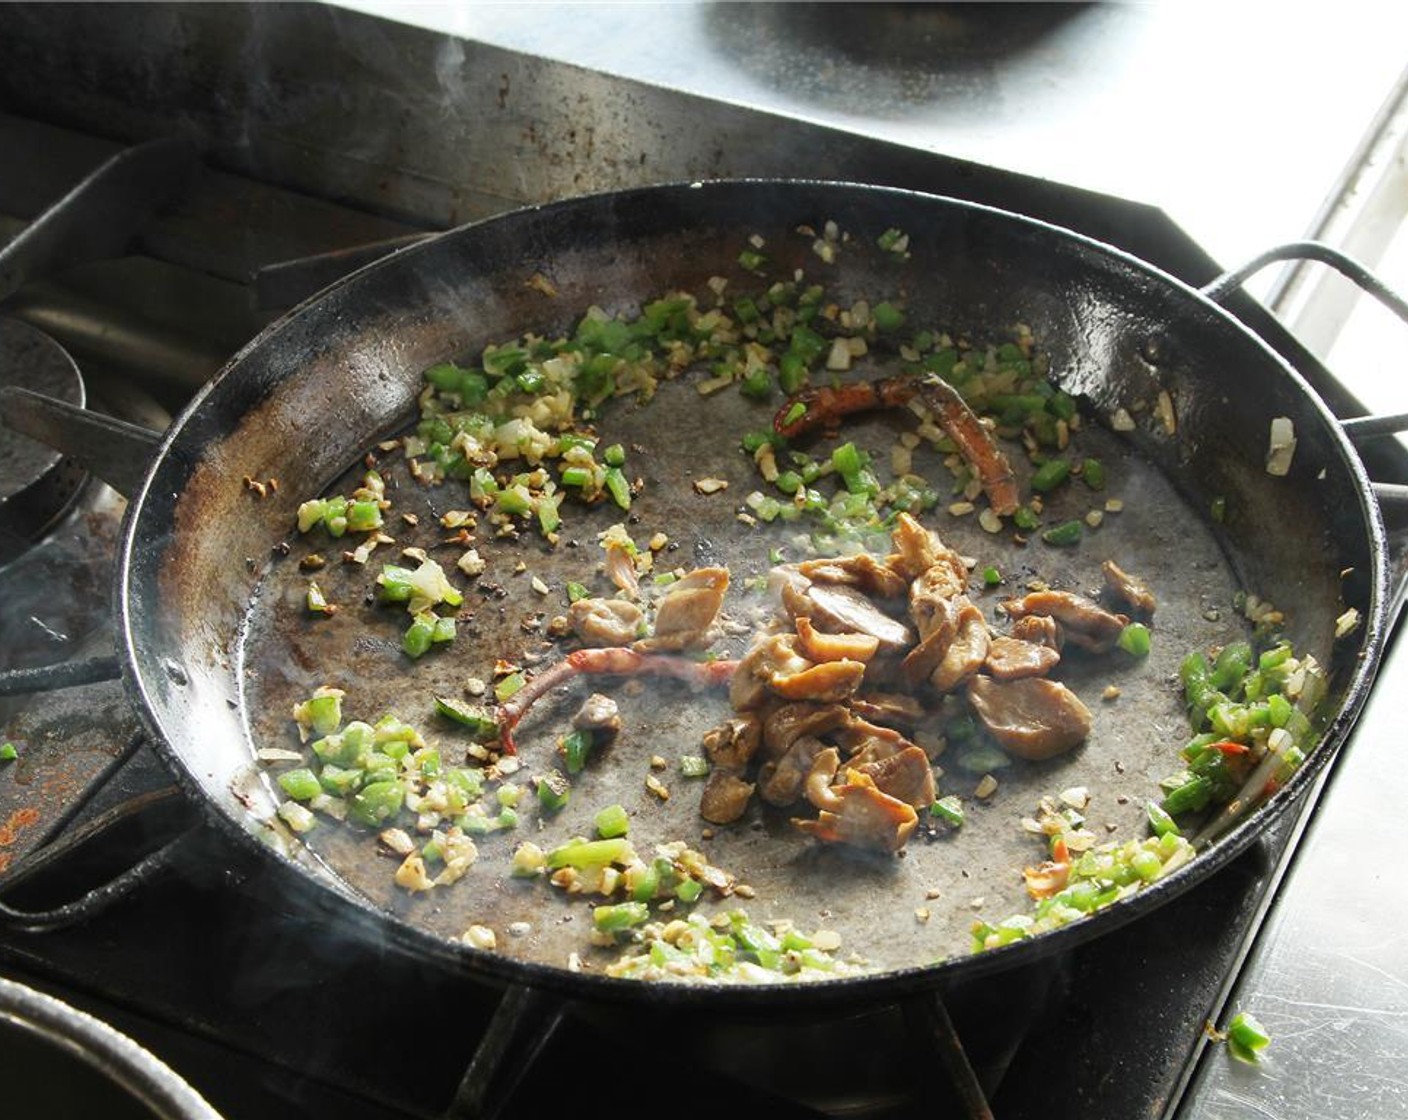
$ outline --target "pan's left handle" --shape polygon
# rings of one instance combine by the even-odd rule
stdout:
[[[140,486],[160,444],[163,435],[152,430],[25,389],[11,386],[0,388],[0,420],[12,429],[50,446],[77,462],[126,497],[132,497]]]
[[[31,910],[0,901],[0,928],[32,933],[48,932],[78,926],[98,916],[145,884],[165,873],[201,827],[195,824],[132,866],[98,886],[91,888],[76,899],[51,907]]]
[[[208,831],[198,810],[175,783],[142,752],[144,737],[136,734],[100,777],[85,790],[53,825],[51,837],[6,869],[0,894],[0,929],[41,933],[78,926],[102,914],[142,886],[163,875]],[[90,812],[101,795],[112,803],[96,812]]]

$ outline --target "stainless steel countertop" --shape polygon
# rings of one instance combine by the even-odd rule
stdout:
[[[1403,832],[1401,820],[1408,785],[1403,764],[1404,727],[1394,704],[1380,703],[1369,708],[1350,741],[1348,764],[1338,765],[1297,850],[1291,871],[1221,1017],[1223,1022],[1238,1010],[1251,1011],[1274,1039],[1257,1067],[1241,1064],[1217,1047],[1207,1048],[1178,1120],[1238,1120],[1251,1116],[1281,1120],[1385,1120],[1408,1115],[1408,892],[1396,852]],[[1408,644],[1400,639],[1380,674],[1400,692],[1408,677]]]
[[[478,0],[338,0],[344,6],[523,52],[1157,205],[1225,265],[1236,266],[1266,247],[1304,236],[1408,60],[1408,7],[1351,1],[1339,4],[1210,2],[1118,4],[741,4],[702,2],[494,2]]]

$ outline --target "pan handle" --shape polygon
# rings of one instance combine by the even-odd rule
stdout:
[[[166,872],[181,851],[205,831],[200,816],[174,783],[152,784],[152,778],[143,772],[128,773],[144,739],[135,735],[103,779],[90,786],[53,826],[60,832],[8,868],[0,901],[0,929],[39,933],[69,928],[97,917],[145,883]],[[66,894],[79,896],[57,905],[32,910],[11,900],[17,891],[43,886],[48,880],[56,894],[62,884]],[[127,790],[117,801],[82,823],[68,824],[111,789]],[[146,853],[135,863],[120,855],[124,866],[119,870],[94,862],[106,859],[110,865],[134,838]],[[86,880],[102,877],[96,886],[72,886],[74,868],[91,868]]]
[[[0,387],[0,420],[13,429],[58,450],[110,485],[114,490],[129,498],[136,493],[163,437],[152,430],[17,387]]]
[[[79,898],[48,909],[27,910],[0,901],[0,927],[33,933],[64,929],[79,925],[102,913],[136,889],[166,870],[178,852],[202,826],[194,825],[136,863],[106,882],[89,890]]]
[[[1201,289],[1203,295],[1220,305],[1256,273],[1270,264],[1291,260],[1310,260],[1330,266],[1375,298],[1403,322],[1408,325],[1408,303],[1363,265],[1347,255],[1320,242],[1302,241],[1273,247],[1239,268],[1225,273]],[[1349,438],[1356,442],[1408,430],[1408,413],[1389,416],[1341,419],[1341,426]],[[1393,506],[1408,511],[1408,485],[1374,482],[1373,489],[1382,506]]]

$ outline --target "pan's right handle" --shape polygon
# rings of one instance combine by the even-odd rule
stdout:
[[[1239,268],[1223,274],[1202,289],[1202,294],[1220,305],[1256,273],[1273,263],[1295,260],[1310,260],[1332,267],[1380,302],[1404,323],[1408,325],[1408,302],[1362,264],[1342,252],[1320,242],[1303,241],[1289,243],[1269,249]],[[1356,442],[1408,430],[1408,414],[1397,414],[1392,416],[1351,418],[1340,422],[1346,434]],[[1376,482],[1372,486],[1381,505],[1408,511],[1408,485]]]
[[[21,388],[9,386],[0,388],[0,419],[12,429],[48,445],[74,460],[126,497],[132,497],[140,486],[160,444],[161,433]]]

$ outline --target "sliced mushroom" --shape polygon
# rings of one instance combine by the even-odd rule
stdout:
[[[735,822],[744,815],[756,786],[744,779],[741,772],[724,767],[717,767],[710,772],[701,795],[700,814],[710,823],[722,825]]]
[[[1088,736],[1092,725],[1091,712],[1064,684],[1040,677],[1032,677],[1006,682],[980,675],[969,680],[967,695],[978,718],[997,742],[1009,752],[1025,759],[1040,760],[1055,757],[1074,748]]]
[[[869,553],[858,553],[852,556],[803,561],[796,565],[797,570],[815,583],[852,586],[869,595],[881,598],[892,599],[904,597],[908,589],[908,581],[886,563]]]
[[[991,639],[984,667],[990,675],[999,680],[1012,680],[1033,676],[1045,676],[1060,660],[1060,653],[1051,646],[1008,636],[996,636]],[[1054,620],[1047,619],[1051,624],[1054,629]]]
[[[805,735],[822,735],[845,725],[851,719],[846,707],[840,704],[824,704],[803,701],[783,704],[768,714],[762,724],[762,734],[765,754],[771,758],[780,757],[798,737]]]
[[[1014,639],[1046,646],[1059,653],[1062,647],[1063,635],[1060,626],[1054,618],[1041,615],[1028,615],[1015,621],[1009,635]]]
[[[695,569],[672,584],[656,608],[652,636],[636,643],[636,649],[675,652],[705,647],[710,644],[712,628],[720,610],[730,581],[728,569],[721,567]]]
[[[960,591],[966,583],[966,567],[959,556],[945,545],[937,534],[921,525],[911,514],[901,512],[897,518],[890,538],[896,551],[887,558],[887,564],[908,582],[912,582],[930,569],[942,564],[956,577]]]
[[[1009,617],[1020,619],[1033,615],[1052,617],[1060,624],[1066,641],[1094,652],[1103,652],[1112,648],[1129,620],[1127,616],[1109,612],[1090,599],[1072,592],[1050,590],[1030,593],[1023,597],[1006,601],[1002,605]]]
[[[862,718],[852,715],[844,724],[831,733],[830,738],[847,752],[852,764],[856,765],[889,757],[915,744],[897,730],[872,723]]]
[[[939,665],[957,633],[962,604],[954,598],[936,598],[925,602],[925,620],[921,627],[924,635],[919,643],[906,655],[902,664],[903,677],[911,687],[917,687],[926,682]]]
[[[586,598],[572,603],[568,612],[569,622],[573,631],[584,645],[591,647],[615,647],[628,645],[636,640],[644,620],[643,612],[635,604],[620,599]]]
[[[966,599],[967,573],[961,562],[955,558],[957,569],[950,563],[941,561],[928,569],[917,578],[911,586],[909,601],[910,616],[914,619],[920,638],[924,638],[945,625],[946,613],[957,599]]]
[[[847,844],[865,849],[894,853],[902,848],[917,825],[918,817],[914,807],[881,791],[870,776],[849,768],[843,781],[837,785],[830,782],[839,767],[839,757],[834,748],[827,748],[818,757],[805,786],[808,800],[821,811],[816,820],[794,819],[793,823],[801,830],[822,841]]]
[[[911,727],[923,721],[927,714],[923,705],[912,695],[896,692],[870,691],[853,696],[848,703],[851,711],[867,720],[887,726]]]
[[[779,590],[783,608],[793,622],[802,617],[809,618],[814,628],[828,633],[863,634],[876,638],[879,652],[898,653],[911,645],[915,637],[908,626],[884,613],[860,592],[850,586],[816,584],[794,569],[774,569],[771,580]]]
[[[715,767],[742,771],[748,765],[760,745],[762,734],[762,723],[756,714],[747,713],[729,719],[722,724],[706,732],[703,737],[703,746],[707,757]]]
[[[926,808],[934,802],[937,792],[931,765],[923,750],[915,745],[879,760],[852,767],[870,777],[879,790],[916,808]]]
[[[822,741],[811,735],[804,735],[797,738],[777,760],[765,764],[760,768],[758,786],[760,796],[769,803],[781,807],[791,805],[801,798],[805,785],[819,755],[828,749],[834,753],[834,748],[827,748]]]
[[[965,599],[958,613],[956,634],[930,677],[930,682],[937,691],[944,693],[951,691],[982,668],[989,651],[990,637],[985,618],[979,609]]]
[[[854,694],[861,685],[865,672],[865,664],[858,661],[840,660],[814,664],[800,671],[775,673],[769,681],[769,687],[779,695],[789,700],[841,701]]]
[[[880,640],[870,634],[828,634],[817,630],[808,617],[803,616],[796,619],[799,653],[816,662],[843,660],[868,662],[877,654]]]
[[[795,635],[773,634],[759,637],[741,660],[731,680],[729,696],[732,707],[739,711],[754,709],[763,705],[770,698],[769,685],[776,673],[796,672],[806,669],[811,664],[797,654],[795,648]]]
[[[1155,613],[1157,604],[1155,596],[1145,582],[1125,572],[1113,560],[1106,560],[1102,565],[1102,571],[1107,589],[1113,597],[1139,615],[1150,617]]]

